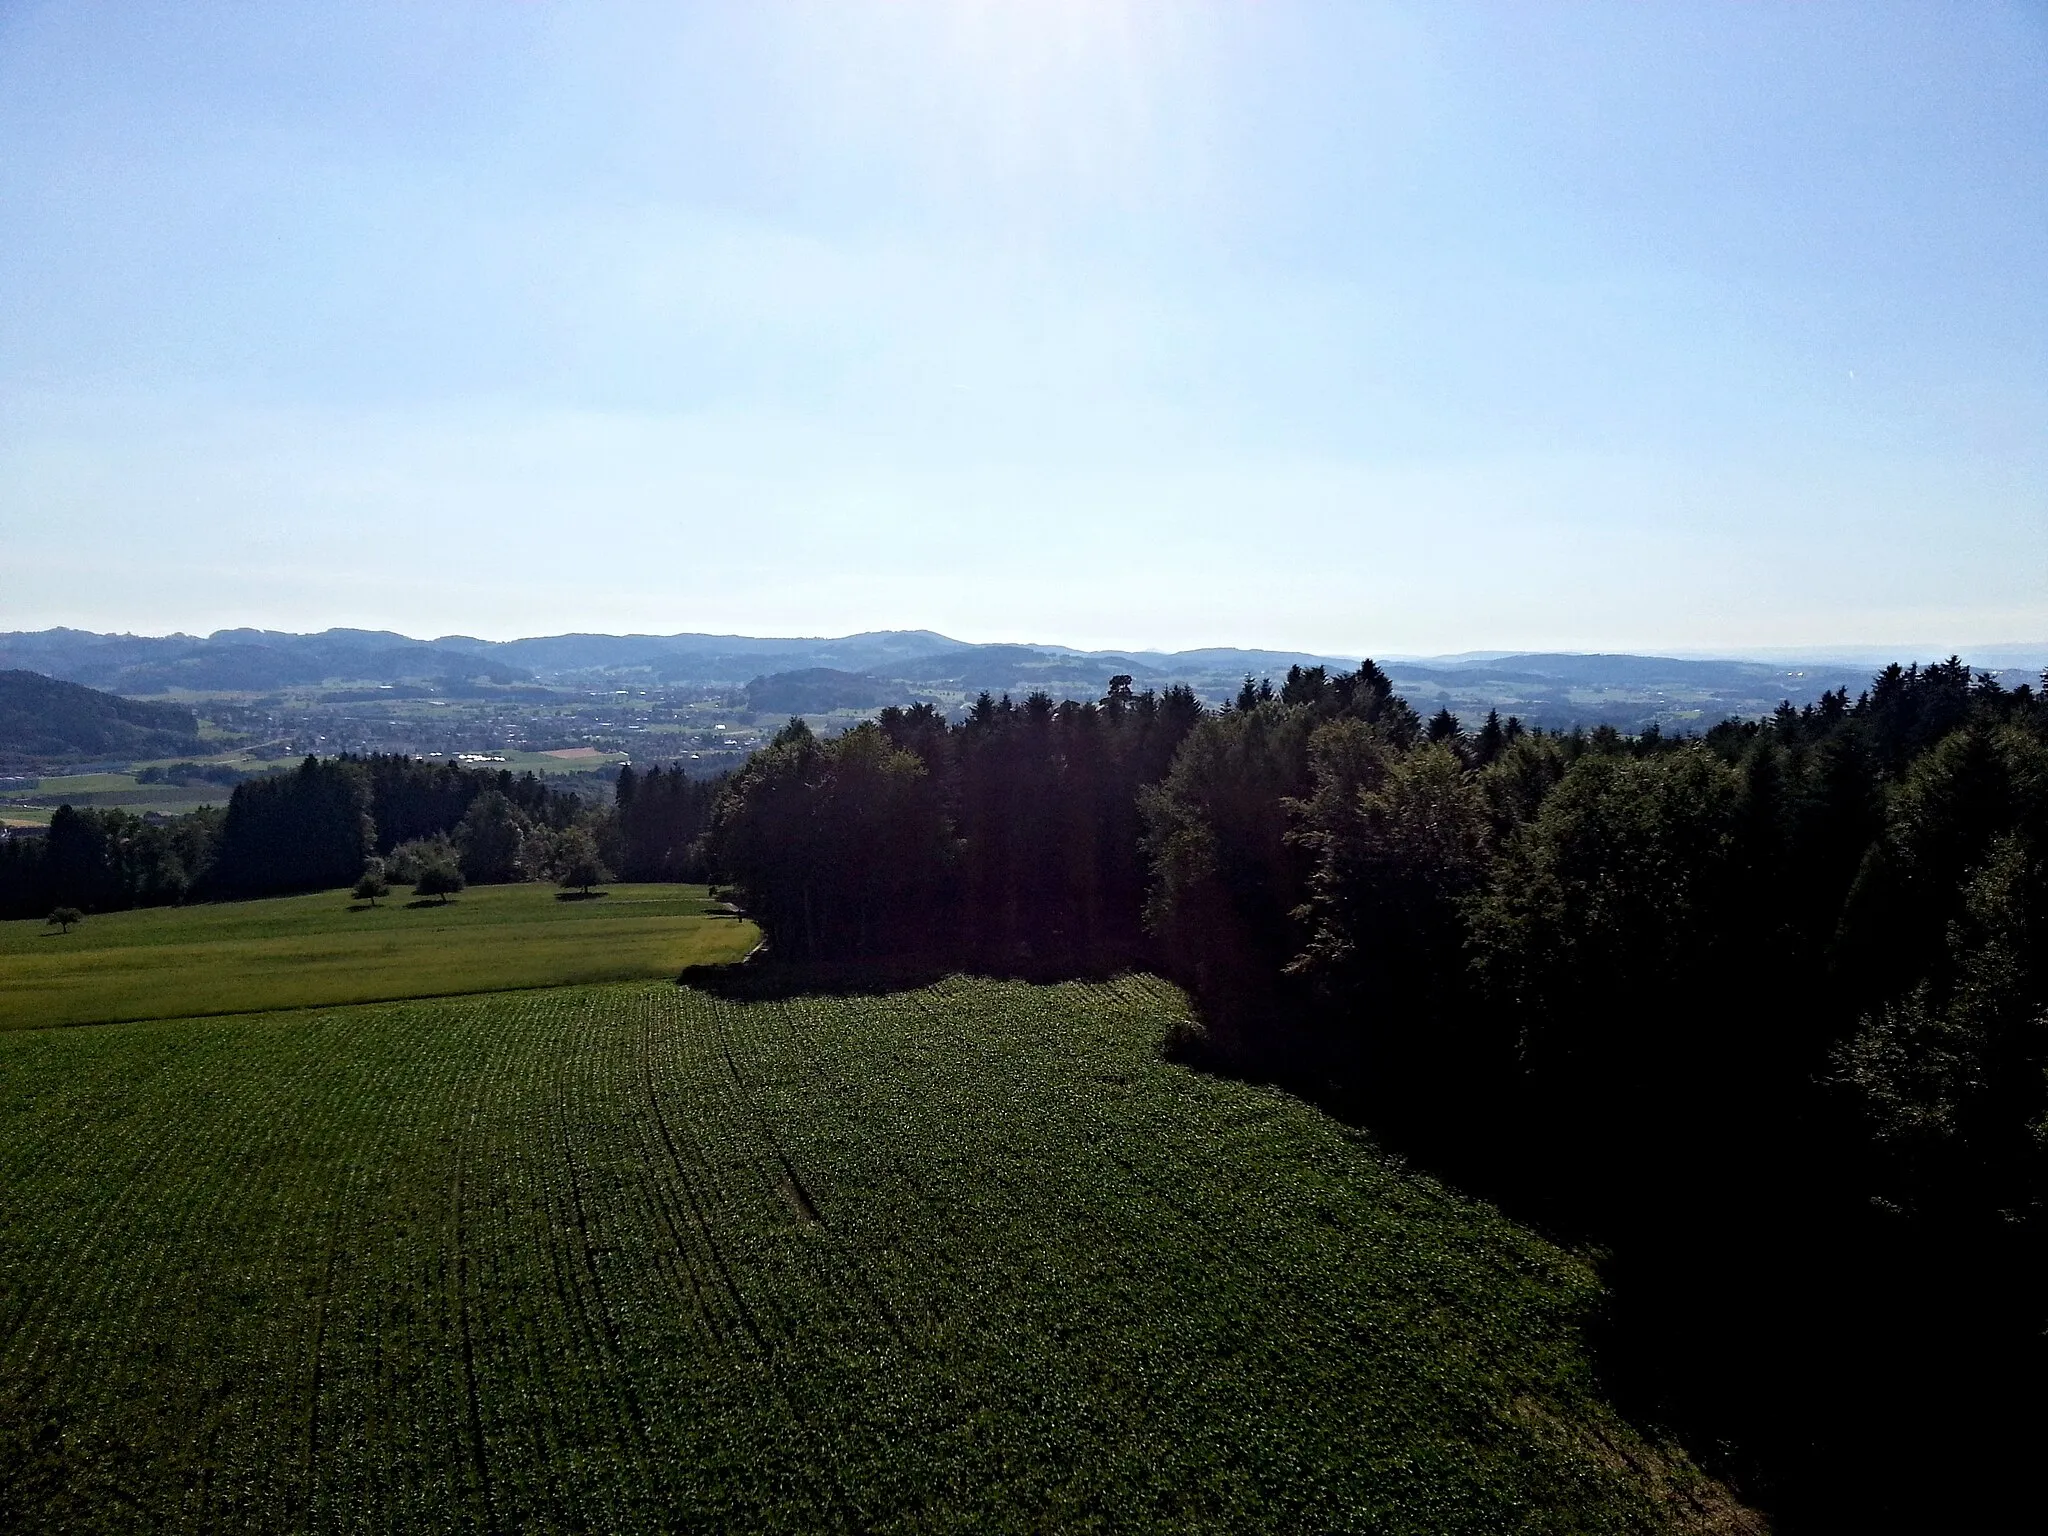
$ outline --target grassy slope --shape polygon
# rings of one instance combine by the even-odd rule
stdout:
[[[739,959],[759,937],[751,924],[713,913],[704,887],[614,885],[602,900],[558,901],[553,887],[530,884],[473,888],[445,905],[408,906],[404,894],[368,909],[339,892],[251,902],[143,910],[94,916],[65,936],[34,920],[0,923],[0,1030],[332,1004],[676,975],[685,965]]]
[[[1489,1211],[1397,1170],[1355,1135],[1281,1094],[1199,1076],[1159,1060],[1155,1042],[1185,1004],[1163,984],[1130,978],[1109,987],[962,982],[875,998],[739,1004],[660,984],[0,1036],[0,1524],[91,1528],[390,1530],[489,1529],[1643,1531],[1730,1515],[1681,1464],[1647,1449],[1592,1393],[1579,1333],[1596,1284],[1582,1264]]]
[[[131,790],[139,787],[134,775],[123,773],[95,773],[46,776],[39,780],[35,793],[57,795],[82,795],[123,790]]]

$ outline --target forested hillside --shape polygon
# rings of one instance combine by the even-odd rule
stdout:
[[[140,702],[25,670],[0,671],[0,765],[78,758],[168,756],[199,751],[198,722],[192,709],[177,705]]]
[[[795,670],[756,678],[746,686],[745,695],[749,709],[777,715],[824,713],[841,709],[869,709],[891,702],[910,703],[904,689],[868,675],[821,667]]]

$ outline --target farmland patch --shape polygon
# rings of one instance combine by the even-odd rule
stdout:
[[[1697,1520],[1713,1488],[1641,1440],[1594,1393],[1579,1333],[1596,1286],[1586,1266],[1480,1206],[1396,1169],[1361,1138],[1282,1094],[1199,1076],[1159,1060],[1156,1041],[1186,1004],[1160,982],[1050,987],[963,981],[882,996],[741,1003],[663,984],[583,989],[0,1036],[0,1511],[16,1524],[211,1530],[1109,1529],[1642,1531]]]
[[[612,885],[602,902],[562,902],[551,885],[474,886],[455,901],[407,906],[403,891],[372,908],[338,891],[296,897],[97,914],[66,935],[33,920],[0,923],[0,1030],[233,1012],[673,976],[686,966],[739,959],[758,939],[758,932],[694,885]]]

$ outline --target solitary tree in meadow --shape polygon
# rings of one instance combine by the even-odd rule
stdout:
[[[366,900],[374,909],[378,897],[389,895],[390,887],[382,861],[374,858],[366,862],[363,873],[354,886],[351,895],[358,900]]]
[[[558,834],[554,850],[557,883],[564,889],[579,888],[587,896],[591,886],[611,878],[611,871],[604,866],[594,839],[586,829],[577,826]]]
[[[422,866],[415,887],[416,895],[439,897],[441,904],[446,904],[449,895],[459,893],[466,887],[465,878],[459,868],[452,863],[435,861]]]
[[[47,925],[59,927],[61,933],[68,934],[69,927],[83,921],[83,914],[78,908],[67,906],[59,906],[52,911],[46,920]]]

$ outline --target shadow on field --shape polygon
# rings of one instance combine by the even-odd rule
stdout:
[[[2022,1231],[1912,1224],[1856,1195],[1856,1186],[1797,1142],[1811,1127],[1750,1128],[1729,1165],[1729,1144],[1638,1161],[1504,1078],[1464,1077],[1455,1093],[1416,1075],[1314,1047],[1308,1034],[1279,1028],[1283,1046],[1258,1052],[1190,1020],[1167,1034],[1162,1054],[1197,1072],[1277,1087],[1324,1109],[1412,1167],[1482,1201],[1596,1264],[1606,1295],[1586,1330],[1603,1393],[1654,1442],[1673,1438],[1745,1502],[1765,1509],[1780,1533],[2000,1529],[2000,1512],[2031,1502],[2048,1417],[2048,1342],[2038,1328],[2039,1299],[2025,1284],[2045,1263]],[[1701,1528],[1751,1530],[1739,1521]]]
[[[597,890],[595,891],[566,891],[558,892],[554,899],[559,902],[571,902],[601,899],[609,895],[607,891]]]

